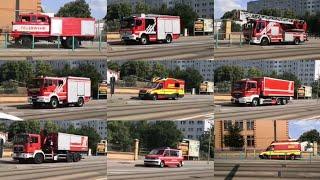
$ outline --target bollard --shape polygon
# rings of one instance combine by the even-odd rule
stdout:
[[[33,34],[32,36],[32,49],[34,49],[35,45],[35,39]]]
[[[75,43],[74,45],[75,41],[75,37],[73,35],[72,38],[72,51],[76,50],[75,49]]]

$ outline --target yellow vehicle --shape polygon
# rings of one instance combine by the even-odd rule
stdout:
[[[160,99],[176,99],[184,97],[185,92],[184,87],[185,89],[185,82],[186,81],[172,78],[166,78],[164,79],[154,79],[151,88],[143,89],[142,88],[139,92],[139,98],[142,99],[151,99],[155,100]]]
[[[289,159],[293,160],[301,157],[301,145],[299,142],[293,141],[275,141],[271,143],[271,145],[266,149],[267,150],[263,152],[258,156],[262,159]]]
[[[98,155],[107,155],[107,140],[102,140],[97,144],[96,153]]]

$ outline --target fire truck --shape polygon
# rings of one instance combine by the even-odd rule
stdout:
[[[84,136],[62,133],[52,133],[46,134],[43,132],[40,134],[31,134],[25,133],[19,134],[14,137],[13,154],[12,158],[19,161],[19,163],[23,163],[28,161],[32,161],[36,164],[40,164],[46,160],[54,161],[65,160],[68,162],[79,162],[82,158],[82,154],[87,154],[88,150],[88,137]]]
[[[176,99],[184,97],[185,80],[181,80],[172,78],[167,78],[163,79],[159,78],[154,78],[153,81],[152,85],[150,88],[142,89],[139,91],[139,98],[142,99],[151,99],[155,100],[160,99],[167,99],[171,98],[172,99]]]
[[[262,78],[257,78],[245,79],[235,82],[233,86],[231,95],[232,97],[231,102],[235,104],[251,104],[252,106],[256,106],[266,104],[283,105],[287,104],[290,99],[294,96],[294,81],[291,81],[266,77],[260,77]]]
[[[79,107],[83,106],[85,102],[89,102],[91,95],[91,82],[90,78],[74,77],[69,76],[67,77],[42,77],[34,78],[28,86],[28,100],[34,107],[38,107],[43,104],[48,105],[52,108],[57,108],[59,104],[65,105],[74,104]]]
[[[275,141],[270,144],[270,145],[264,152],[260,153],[259,157],[262,159],[289,159],[293,160],[299,158],[301,158],[301,145],[299,142],[293,141]]]
[[[77,48],[81,45],[81,41],[89,40],[93,40],[95,36],[95,19],[91,18],[84,18],[62,17],[51,17],[45,14],[20,14],[18,19],[13,23],[11,35],[13,39],[17,45],[21,45],[28,48],[32,48],[32,41],[36,42],[42,40],[53,42],[53,41],[58,40],[60,41],[62,46],[65,48],[71,49],[72,47]]]
[[[238,11],[237,15],[239,20],[246,22],[243,26],[243,31],[244,37],[246,41],[255,44],[259,44],[263,46],[269,45],[271,43],[292,43],[297,45],[303,42],[307,41],[307,24],[305,21],[301,20],[285,18],[269,16],[249,13],[244,11]]]
[[[180,35],[180,17],[178,16],[159,15],[149,14],[140,14],[142,15],[126,17],[121,20],[121,27],[120,32],[121,38],[124,43],[131,41],[139,42],[144,45],[149,44],[147,43],[161,41],[167,43],[171,43],[173,39],[178,39]]]

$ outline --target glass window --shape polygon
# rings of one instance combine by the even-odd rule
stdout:
[[[247,136],[247,146],[250,147],[254,147],[255,143],[254,140],[254,136]]]
[[[243,128],[243,121],[241,120],[242,121],[237,121],[235,122],[235,126],[238,127],[242,132]]]
[[[254,120],[249,120],[246,122],[247,126],[247,130],[254,130]]]
[[[31,143],[38,143],[38,138],[36,137],[31,137]]]
[[[231,120],[228,120],[224,121],[224,131],[228,131],[230,129],[228,128],[232,126],[232,121]]]

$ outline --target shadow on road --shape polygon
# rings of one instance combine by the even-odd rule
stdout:
[[[226,180],[232,180],[238,170],[240,166],[239,164],[236,164],[232,170],[230,172],[225,179]]]

